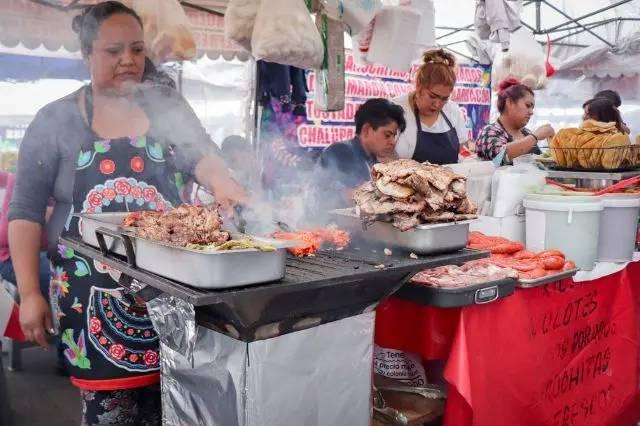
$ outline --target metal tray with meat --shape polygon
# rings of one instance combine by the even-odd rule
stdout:
[[[399,248],[422,255],[452,252],[462,249],[467,245],[470,221],[455,222],[451,223],[423,224],[416,226],[414,229],[402,232],[390,223],[376,221],[363,228],[363,223],[354,208],[336,210],[332,212],[339,227],[349,230],[354,237],[360,237],[364,240],[387,245],[391,248]]]
[[[412,282],[406,284],[394,295],[400,298],[422,304],[432,306],[446,308],[453,308],[477,304],[477,305],[490,303],[513,294],[515,289],[516,279],[510,278],[459,288],[435,288]]]
[[[475,264],[471,262],[461,267],[453,266],[446,266],[423,271],[417,274],[397,292],[395,296],[426,305],[447,308],[452,308],[478,304],[486,304],[511,295],[514,293],[517,280],[515,271],[481,263]]]
[[[122,225],[127,213],[114,213],[102,218],[102,214],[80,215],[83,220],[82,231],[82,239],[87,244],[101,249],[104,254],[111,253],[119,254],[127,257],[129,263],[149,272],[198,288],[215,289],[253,285],[280,280],[284,277],[287,248],[296,245],[296,241],[283,241],[240,234],[231,234],[228,244],[250,241],[254,244],[255,248],[223,249],[213,246],[190,244],[186,246],[180,246],[167,242],[142,237],[130,228]]]
[[[561,280],[570,278],[576,275],[579,269],[572,269],[563,271],[556,274],[552,274],[541,278],[535,279],[519,279],[516,287],[523,288],[533,288],[537,287]]]
[[[87,214],[76,214],[75,216],[79,218],[79,226],[80,232],[83,242],[96,248],[100,248],[97,235],[96,230],[100,228],[105,228],[113,232],[122,231],[127,230],[122,225],[125,218],[129,213],[109,213]],[[115,238],[105,235],[104,239],[109,252],[123,256],[127,255],[121,238]]]

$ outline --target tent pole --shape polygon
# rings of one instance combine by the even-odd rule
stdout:
[[[440,36],[435,39],[438,40],[439,40],[444,38],[455,34],[462,31],[469,30],[473,29],[474,25],[475,24],[471,24],[464,27],[454,29],[454,30],[446,34]]]
[[[616,22],[633,21],[640,21],[640,18],[617,18],[613,19],[607,20],[596,23],[592,23],[595,25],[586,24],[591,29],[597,28],[597,27],[606,25],[610,23]],[[582,28],[584,29],[579,29],[575,28],[577,31],[572,32],[556,38],[551,40],[552,43],[562,40],[571,36],[579,34],[589,30]]]
[[[603,12],[607,11],[624,4],[631,2],[633,0],[622,0],[610,5],[589,13],[574,19],[560,11],[559,9],[552,5],[546,0],[541,0],[559,13],[565,16],[565,18],[570,20],[566,22],[542,31],[545,33],[558,29],[573,23],[580,25],[579,21],[590,17]]]
[[[536,32],[540,32],[541,30],[541,5],[539,1],[538,0],[535,4],[536,12]]]
[[[449,47],[438,45],[438,47],[440,47],[453,53],[471,61],[477,64],[479,64],[479,61],[476,59],[461,53]]]
[[[610,47],[614,47],[614,45],[594,32],[578,22],[578,21],[567,14],[560,9],[550,3],[546,0],[541,0],[548,6],[564,17],[578,25],[595,37]],[[620,3],[625,3],[631,0],[625,0]],[[604,10],[608,10],[608,8]]]

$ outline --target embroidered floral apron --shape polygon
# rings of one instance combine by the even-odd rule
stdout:
[[[159,342],[144,305],[138,304],[126,290],[118,286],[119,273],[99,262],[82,256],[69,248],[59,245],[58,254],[53,261],[53,275],[50,290],[54,315],[59,321],[59,330],[64,347],[64,358],[73,381],[78,387],[91,388],[91,381],[97,381],[95,389],[136,387],[142,385],[134,379],[159,371]],[[99,213],[145,210],[164,210],[178,204],[181,180],[166,160],[163,147],[150,138],[87,141],[83,146],[78,159],[74,192],[74,212]],[[79,236],[82,231],[81,221],[73,216],[64,235]],[[118,385],[110,387],[110,382]]]

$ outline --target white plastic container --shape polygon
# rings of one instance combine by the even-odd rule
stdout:
[[[380,64],[395,70],[408,71],[415,57],[416,43],[421,17],[420,13],[413,9],[395,6],[388,6],[381,9],[376,16],[374,29],[367,56],[369,62]]]
[[[524,200],[524,206],[526,210],[526,241],[527,249],[533,251],[556,249],[563,251],[568,259],[574,262],[579,269],[586,270],[592,270],[598,257],[598,243],[601,217],[604,207],[601,199],[594,197],[575,197],[528,194]]]
[[[632,260],[635,249],[635,243],[640,212],[640,197],[632,197],[604,196],[602,200],[604,208],[602,215],[600,226],[598,249],[598,261],[609,262],[628,262]]]

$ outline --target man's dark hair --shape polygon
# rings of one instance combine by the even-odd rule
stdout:
[[[406,125],[403,108],[400,106],[386,99],[380,98],[368,99],[358,110],[355,115],[356,134],[360,134],[364,125],[369,124],[375,130],[390,123],[395,120],[399,128],[400,132],[404,132]]]
[[[603,98],[607,99],[617,108],[621,107],[622,101],[620,96],[616,91],[612,90],[602,90],[594,95],[594,98]]]

